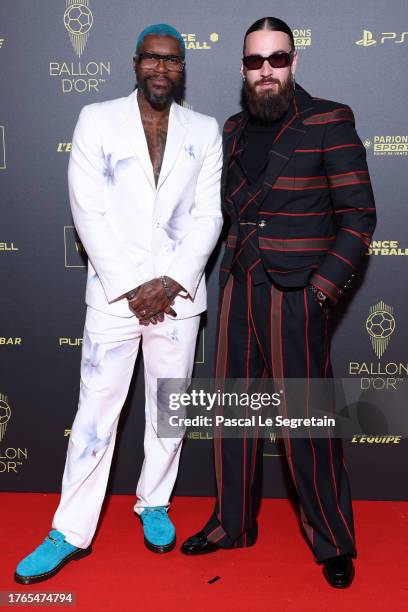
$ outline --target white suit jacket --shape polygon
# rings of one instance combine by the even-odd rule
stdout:
[[[88,270],[86,303],[93,308],[118,316],[132,316],[124,293],[159,275],[167,275],[180,283],[188,293],[176,298],[174,306],[178,318],[186,318],[206,310],[206,294],[204,268],[220,234],[222,223],[220,203],[220,180],[222,161],[222,145],[218,125],[215,119],[186,109],[175,103],[170,108],[167,139],[159,180],[156,187],[150,158],[135,91],[127,97],[85,106],[80,113],[74,134],[68,172],[70,202],[75,226],[88,256]]]

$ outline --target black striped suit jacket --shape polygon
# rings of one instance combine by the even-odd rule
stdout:
[[[235,162],[234,155],[240,136],[248,118],[247,112],[238,113],[226,121],[223,132],[224,160],[222,179],[222,200],[224,211],[231,221],[220,273],[220,285],[225,286],[236,251],[239,219],[249,206],[256,206],[258,243],[263,264],[271,278],[283,287],[304,286],[310,281],[336,302],[358,268],[368,248],[376,222],[375,205],[366,160],[365,149],[355,130],[353,112],[347,105],[312,97],[300,86],[296,84],[295,97],[282,129],[272,144],[264,180],[255,194],[244,176],[238,188],[246,191],[243,205],[239,211],[227,193],[226,184],[229,167]]]

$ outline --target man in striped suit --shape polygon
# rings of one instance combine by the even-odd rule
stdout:
[[[218,328],[217,378],[259,378],[265,375],[279,381],[291,378],[331,378],[328,318],[362,262],[375,226],[375,208],[364,148],[355,130],[353,113],[347,105],[312,97],[293,81],[297,60],[292,31],[286,24],[277,18],[264,18],[252,25],[245,35],[242,65],[244,111],[230,118],[224,125],[224,165],[222,179],[222,201],[230,226],[220,275],[221,295]],[[352,558],[356,555],[350,490],[340,438],[324,437],[286,438],[285,445],[287,459],[299,500],[302,522],[317,562],[324,564],[324,576],[333,587],[344,588],[351,584],[354,574]],[[203,530],[187,540],[181,548],[185,554],[200,554],[226,548],[249,546],[255,543],[257,536],[256,516],[261,494],[262,439],[225,439],[221,437],[214,440],[218,493],[214,512]]]

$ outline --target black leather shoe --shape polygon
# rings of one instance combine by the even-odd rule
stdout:
[[[351,556],[348,554],[344,554],[339,556],[327,559],[323,562],[324,564],[323,574],[330,585],[335,588],[346,588],[350,586],[353,580],[355,572]]]
[[[181,549],[181,553],[188,555],[198,555],[216,552],[220,548],[208,540],[203,531],[200,531],[189,538],[182,544]]]

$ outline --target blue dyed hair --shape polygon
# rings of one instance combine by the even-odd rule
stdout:
[[[185,55],[185,43],[183,38],[179,32],[172,26],[167,24],[162,23],[160,24],[154,24],[147,27],[141,32],[137,40],[136,49],[136,53],[137,55],[143,43],[146,36],[152,35],[165,36],[170,36],[177,39],[180,45],[181,54],[184,59]]]

